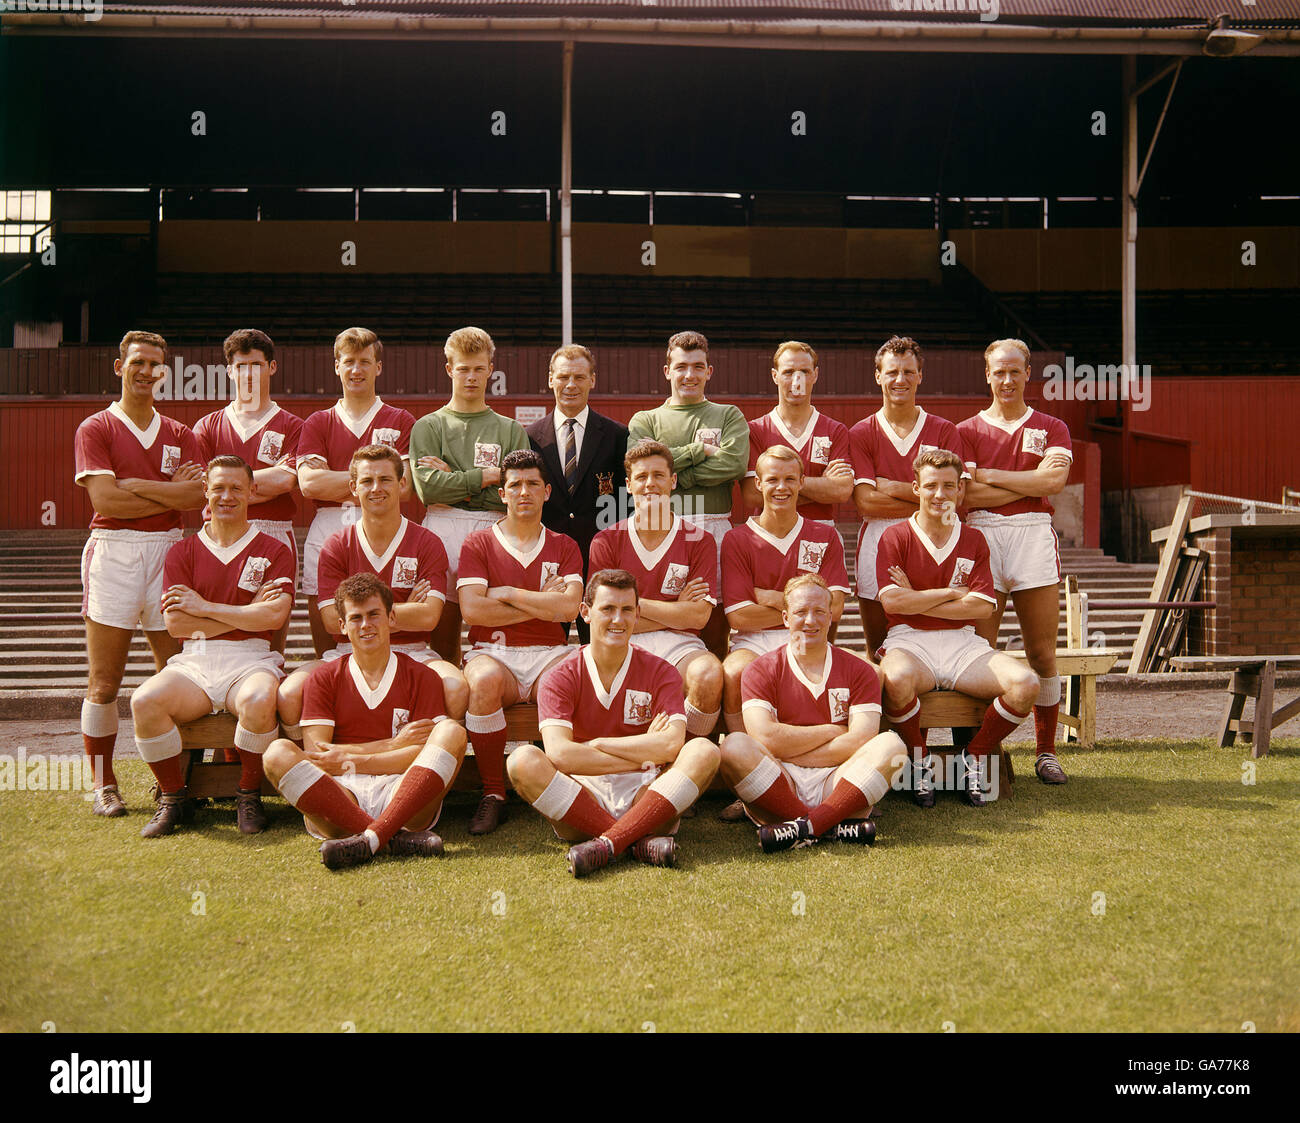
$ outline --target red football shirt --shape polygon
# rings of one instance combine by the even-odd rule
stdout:
[[[378,398],[364,417],[354,420],[345,412],[341,400],[331,408],[312,413],[303,424],[297,448],[297,463],[303,464],[313,460],[332,471],[348,471],[353,453],[360,447],[373,444],[383,444],[395,448],[404,458],[408,457],[410,433],[415,421],[413,415],[404,409],[388,405]],[[333,500],[313,500],[317,508],[342,506],[342,502]]]
[[[820,681],[815,682],[808,678],[791,655],[788,645],[759,657],[748,665],[742,673],[742,710],[755,706],[763,707],[780,723],[801,726],[828,724],[847,725],[852,717],[862,713],[881,713],[881,692],[878,678],[872,667],[847,651],[828,644]]]
[[[277,465],[292,472],[296,466],[296,456],[303,420],[273,403],[271,409],[247,426],[231,404],[200,419],[193,430],[205,464],[217,455],[238,455],[256,471]],[[297,513],[293,492],[289,491],[249,506],[248,518],[292,523]]]
[[[888,571],[895,566],[901,568],[914,591],[951,587],[963,587],[970,593],[996,604],[996,597],[990,567],[988,546],[983,534],[977,529],[960,523],[953,527],[948,541],[941,547],[936,547],[920,528],[915,515],[886,529],[881,536],[876,561],[877,582],[881,592],[899,587]],[[887,613],[888,625],[904,624],[923,630],[942,630],[959,629],[974,623],[968,620],[946,620],[927,615],[896,615]]]
[[[847,595],[851,591],[845,566],[843,546],[837,529],[799,516],[794,527],[784,539],[776,539],[762,529],[754,517],[728,531],[722,543],[723,604],[726,612],[755,603],[753,598],[755,588],[782,590],[789,580],[803,573],[817,573],[825,579],[832,591],[840,591]],[[781,630],[783,625],[777,624],[771,630]]]
[[[1060,452],[1072,458],[1072,447],[1068,427],[1058,419],[1031,408],[1015,422],[1007,423],[995,418],[988,409],[961,422],[957,429],[964,444],[968,470],[987,468],[1008,471],[1033,471],[1049,453]],[[1004,516],[1030,512],[1052,512],[1053,508],[1047,497],[1027,497],[987,510],[988,514]]]
[[[671,721],[685,722],[682,680],[675,668],[668,662],[637,647],[629,646],[627,657],[607,692],[603,689],[589,645],[574,650],[541,677],[538,694],[539,730],[553,725],[569,728],[575,741],[585,742],[598,737],[618,737],[644,734],[656,713],[664,712]]]
[[[423,719],[441,720],[446,716],[441,679],[436,672],[404,653],[390,652],[388,665],[378,686],[372,692],[350,655],[318,664],[312,671],[304,687],[301,726],[332,726],[328,741],[337,744],[356,744],[393,738],[409,721]]]
[[[297,560],[285,543],[250,526],[246,534],[229,547],[220,547],[208,537],[206,527],[170,547],[165,558],[163,588],[181,584],[192,589],[206,600],[218,604],[241,606],[251,604],[265,584],[282,584],[292,596]],[[273,631],[253,632],[233,630],[212,638],[224,641],[255,639],[273,640]]]
[[[702,577],[708,584],[708,602],[717,604],[717,554],[713,536],[674,517],[672,529],[653,552],[643,545],[632,520],[624,520],[611,528],[600,532],[592,541],[588,574],[609,568],[627,570],[636,579],[639,596],[644,599],[673,601],[689,581]]]
[[[329,536],[321,548],[318,572],[319,605],[323,608],[333,603],[337,587],[346,577],[360,573],[372,572],[388,585],[397,604],[406,603],[415,584],[422,579],[428,580],[433,588],[431,595],[445,602],[448,561],[445,549],[438,537],[420,525],[403,518],[398,532],[382,556],[374,552],[365,536],[362,522],[357,522]],[[428,632],[391,632],[390,642],[393,646],[427,642]]]
[[[531,551],[522,554],[509,544],[498,524],[468,534],[463,544],[459,561],[457,588],[473,584],[491,587],[504,586],[539,591],[552,576],[560,575],[566,582],[583,580],[583,567],[578,545],[570,538],[541,526],[539,537]],[[530,619],[519,623],[495,627],[476,625],[469,627],[470,643],[492,643],[510,646],[558,646],[567,643],[567,623]]]
[[[853,426],[848,435],[856,485],[864,482],[874,484],[877,477],[909,483],[914,477],[913,461],[924,451],[936,448],[952,451],[965,461],[964,446],[957,427],[945,418],[928,414],[921,408],[916,422],[906,438],[900,439],[886,419],[883,408]]]
[[[116,479],[143,479],[162,482],[169,481],[183,462],[202,462],[201,451],[192,431],[186,426],[155,411],[149,427],[141,431],[127,416],[117,401],[105,409],[94,414],[79,425],[74,440],[75,478],[78,482],[89,475],[108,475]],[[90,523],[91,529],[127,529],[145,532],[163,532],[182,527],[183,513],[175,509],[139,518],[110,518],[96,512]]]
[[[848,428],[842,423],[815,410],[799,438],[794,438],[775,410],[748,423],[750,433],[748,469],[745,477],[756,477],[757,456],[777,444],[789,447],[802,458],[805,476],[809,478],[821,477],[830,461],[838,459],[847,461],[851,459]],[[826,520],[833,518],[833,505],[821,503],[807,503],[800,501],[798,511],[808,518]]]

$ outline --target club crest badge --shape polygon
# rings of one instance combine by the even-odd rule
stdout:
[[[384,445],[395,448],[400,435],[400,431],[392,428],[384,428],[378,427],[372,430],[371,443]]]
[[[278,432],[270,431],[263,431],[256,459],[261,463],[274,464],[280,459],[283,446],[284,435]]]
[[[828,463],[832,442],[830,436],[812,436],[810,462],[823,465]]]
[[[246,559],[237,587],[248,592],[255,593],[261,588],[269,567],[269,559],[262,557],[250,557]]]
[[[721,429],[709,427],[697,429],[696,438],[699,442],[714,445],[720,445]]]
[[[1043,456],[1046,450],[1047,429],[1034,429],[1026,428],[1023,433],[1022,450],[1026,454]]]
[[[410,720],[410,713],[408,709],[398,708],[395,707],[392,712],[392,731],[391,736],[396,736],[400,731]]]
[[[413,557],[405,557],[399,556],[394,559],[392,574],[392,588],[412,589],[417,579],[417,559]]]
[[[178,470],[181,464],[181,451],[178,446],[164,445],[162,449],[162,455],[160,468],[161,474],[170,477]]]
[[[541,570],[539,590],[544,589],[547,583],[552,579],[558,576],[559,563],[552,561],[543,561],[541,564]]]
[[[624,725],[648,725],[652,719],[651,708],[651,693],[629,689],[625,692],[624,701]]]
[[[969,586],[971,574],[973,570],[973,559],[959,558],[955,560],[953,575],[950,581],[950,587],[965,587]]]
[[[613,480],[613,472],[602,473],[597,472],[598,495],[612,495],[614,491]]]
[[[484,443],[475,441],[473,467],[478,468],[499,467],[501,456],[501,445],[493,443]]]
[[[674,596],[679,595],[687,582],[689,569],[686,564],[668,563],[661,589],[661,593]]]
[[[849,713],[849,688],[828,688],[831,718],[831,722],[837,724],[848,721]]]
[[[806,541],[800,540],[798,548],[798,570],[808,572],[819,572],[829,543]]]
[[[919,447],[917,456],[922,455],[928,452],[938,451],[938,446],[929,444],[921,443]]]

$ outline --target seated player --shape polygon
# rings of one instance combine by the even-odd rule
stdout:
[[[155,775],[161,794],[157,810],[140,834],[149,838],[170,834],[181,820],[188,793],[182,768],[180,724],[224,710],[238,717],[233,741],[242,767],[237,799],[237,823],[242,834],[260,833],[267,825],[259,794],[263,778],[262,755],[277,735],[276,694],[284,658],[271,647],[272,639],[291,611],[297,559],[284,542],[251,526],[246,515],[253,490],[252,467],[235,455],[217,456],[208,463],[206,495],[210,517],[199,532],[175,544],[165,557],[162,608],[169,634],[184,641],[182,651],[132,694],[131,705],[138,751]]]
[[[916,457],[914,490],[919,504],[916,516],[888,528],[881,537],[876,561],[880,598],[889,622],[881,669],[887,716],[914,756],[913,789],[915,801],[924,808],[934,805],[934,760],[924,752],[918,695],[937,689],[955,690],[993,702],[965,752],[964,784],[967,801],[976,808],[984,804],[980,761],[1026,718],[1040,687],[1036,674],[1006,653],[996,652],[972,625],[992,613],[995,600],[987,543],[980,531],[962,524],[955,514],[963,499],[962,459],[950,451],[935,448]]]
[[[637,581],[640,611],[632,644],[670,662],[682,677],[686,696],[687,733],[707,736],[714,731],[721,707],[723,678],[721,662],[708,650],[700,636],[717,601],[716,552],[711,538],[688,534],[687,524],[672,511],[670,499],[676,485],[670,450],[658,441],[640,440],[626,453],[624,465],[635,508],[634,517],[600,532],[592,542],[590,570],[619,569],[631,572]]]
[[[756,462],[757,486],[764,506],[760,514],[728,532],[723,544],[722,559],[723,602],[732,633],[730,651],[724,663],[724,714],[728,732],[744,732],[741,714],[741,677],[745,667],[759,656],[786,646],[788,630],[783,626],[784,588],[788,580],[803,573],[817,573],[826,579],[832,595],[831,619],[838,622],[849,587],[842,542],[835,527],[805,519],[797,510],[803,475],[801,458],[786,446],[774,446],[763,453]]]
[[[393,591],[396,629],[390,637],[390,647],[431,666],[441,676],[448,715],[456,720],[463,718],[469,690],[460,671],[428,646],[428,636],[438,622],[446,599],[447,556],[437,536],[403,517],[400,504],[411,494],[401,455],[389,445],[367,445],[354,452],[349,465],[350,493],[362,512],[360,520],[332,534],[321,547],[316,581],[321,618],[331,635],[342,634],[342,618],[333,596],[339,584],[350,575],[369,572],[380,578]],[[290,674],[279,687],[279,712],[290,740],[302,740],[298,725],[302,709],[302,691],[315,663],[309,663]],[[351,652],[347,641],[325,652],[327,662]]]
[[[505,707],[534,700],[538,681],[545,670],[566,656],[568,625],[578,613],[582,592],[582,559],[575,541],[545,528],[540,520],[549,489],[541,456],[529,449],[510,452],[502,461],[500,494],[508,514],[492,526],[469,533],[462,546],[457,586],[463,618],[470,626],[464,672],[470,688],[466,725],[484,787],[481,801],[469,824],[470,834],[489,834],[505,817]]]
[[[284,798],[303,813],[307,833],[324,840],[320,850],[326,868],[339,869],[366,863],[381,849],[398,856],[439,856],[443,850],[442,839],[431,829],[438,821],[445,792],[451,787],[466,750],[465,729],[445,714],[439,675],[407,654],[390,650],[389,637],[396,625],[392,592],[372,573],[350,576],[334,591],[352,651],[342,658],[318,664],[304,689],[303,748],[284,738],[275,741],[265,753],[266,774]]]
[[[575,649],[543,677],[538,702],[539,725],[546,751],[531,745],[515,751],[509,759],[510,778],[517,792],[548,820],[560,839],[579,842],[567,851],[566,859],[574,877],[583,877],[607,865],[630,849],[638,861],[662,867],[676,864],[675,834],[680,816],[710,784],[719,764],[718,748],[702,736],[686,741],[680,677],[669,663],[630,643],[639,615],[636,578],[624,570],[602,570],[591,575],[581,608],[590,628],[591,644]]]
[[[758,838],[764,852],[785,850],[827,839],[874,844],[876,830],[868,818],[872,807],[883,798],[907,758],[903,742],[894,732],[880,733],[880,688],[874,669],[855,654],[829,644],[832,594],[824,578],[806,573],[787,582],[784,591],[787,644],[749,663],[742,676],[744,733],[730,733],[722,743],[721,776],[745,804],[747,813],[759,825]]]

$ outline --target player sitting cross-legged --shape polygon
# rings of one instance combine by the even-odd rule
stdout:
[[[432,829],[466,751],[465,729],[446,715],[440,677],[432,668],[390,648],[389,635],[396,626],[391,590],[371,572],[349,576],[334,592],[352,653],[314,668],[305,687],[302,718],[303,748],[284,738],[273,742],[265,756],[266,773],[285,799],[303,813],[307,832],[322,840],[321,859],[330,870],[365,864],[382,848],[392,855],[440,856],[443,841]]]
[[[278,733],[275,700],[284,658],[271,649],[272,637],[290,615],[296,566],[295,557],[285,543],[251,526],[246,516],[254,479],[251,467],[236,455],[217,456],[208,463],[206,494],[210,517],[201,530],[171,547],[164,563],[162,608],[169,633],[184,641],[182,652],[132,694],[131,703],[136,741],[141,756],[154,773],[161,794],[156,812],[140,833],[149,838],[170,834],[181,820],[188,795],[182,765],[182,740],[178,725],[224,709],[238,718],[233,741],[242,765],[237,800],[238,826],[242,833],[260,833],[267,824],[259,797],[263,775],[261,755]]]
[[[831,592],[825,580],[814,573],[792,578],[785,586],[783,619],[788,630],[786,645],[755,660],[744,669],[742,681],[743,713],[746,731],[728,734],[722,746],[721,776],[744,802],[748,814],[759,825],[758,838],[765,853],[785,850],[827,839],[873,844],[876,826],[868,820],[870,809],[882,799],[907,758],[902,740],[892,732],[880,733],[880,687],[873,668],[857,656],[827,642],[831,619]]]
[[[509,774],[516,791],[550,822],[559,838],[578,842],[566,855],[573,876],[581,878],[607,865],[630,848],[637,859],[650,865],[675,865],[675,831],[679,817],[710,784],[718,766],[718,747],[702,736],[686,741],[681,679],[671,664],[630,643],[639,615],[636,578],[624,570],[601,570],[591,576],[581,609],[590,627],[591,644],[576,649],[542,677],[537,714],[546,752],[529,745],[509,757]]]
[[[993,701],[965,753],[964,787],[967,801],[976,808],[984,803],[980,761],[1026,718],[1039,690],[1039,678],[1025,665],[992,647],[976,633],[973,624],[993,612],[995,596],[987,543],[979,530],[962,525],[955,513],[963,498],[962,460],[951,451],[937,449],[924,452],[914,462],[917,514],[882,533],[876,562],[880,601],[889,619],[881,668],[887,716],[914,755],[913,794],[920,807],[934,805],[934,774],[932,758],[924,755],[919,696],[937,687]]]

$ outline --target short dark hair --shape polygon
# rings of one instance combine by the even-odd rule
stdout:
[[[697,350],[702,351],[707,355],[709,350],[709,344],[707,338],[701,333],[693,331],[684,331],[674,334],[668,341],[666,353],[666,365],[671,365],[671,354],[674,349],[678,349],[688,352]]]
[[[913,466],[915,479],[919,481],[920,471],[925,467],[929,467],[939,470],[950,468],[956,471],[960,482],[965,465],[959,456],[947,449],[932,448],[924,451],[915,458]]]
[[[161,350],[166,356],[167,350],[167,344],[165,339],[157,333],[139,330],[131,330],[124,335],[119,344],[119,358],[124,362],[131,344],[141,344],[154,346]]]
[[[358,461],[376,462],[381,461],[390,461],[394,466],[398,481],[402,479],[404,472],[404,465],[401,455],[391,446],[380,444],[373,444],[360,447],[352,454],[349,466],[349,476],[352,481],[356,480],[358,472]]]
[[[268,362],[275,359],[275,345],[268,335],[258,329],[238,329],[230,334],[223,343],[223,350],[225,361],[229,365],[236,353],[248,353],[259,350]]]
[[[650,438],[644,438],[639,440],[629,448],[624,457],[624,463],[625,475],[630,477],[633,465],[640,460],[655,457],[663,458],[666,462],[670,473],[675,471],[673,454],[667,446]]]
[[[335,605],[340,611],[341,616],[345,615],[343,608],[346,602],[358,607],[374,596],[379,596],[387,611],[391,613],[394,603],[392,591],[386,584],[373,573],[359,573],[348,577],[339,583],[335,591]]]
[[[213,468],[221,468],[242,469],[247,475],[250,485],[254,479],[253,469],[247,462],[237,455],[229,454],[224,454],[211,458],[206,467],[206,471],[210,473]]]
[[[505,486],[508,472],[513,471],[524,471],[535,468],[539,473],[544,484],[549,483],[547,471],[543,460],[539,453],[531,449],[519,449],[511,452],[504,457],[501,467],[501,487]]]
[[[635,578],[630,572],[620,569],[606,568],[592,574],[585,588],[583,600],[589,607],[593,605],[598,589],[604,587],[620,590],[632,589],[635,601],[639,604],[639,592]]]
[[[912,337],[902,337],[894,335],[879,348],[876,354],[874,364],[875,370],[879,373],[885,355],[890,354],[901,356],[911,351],[915,358],[919,369],[923,368],[922,348]]]

